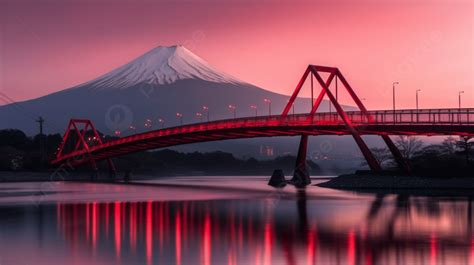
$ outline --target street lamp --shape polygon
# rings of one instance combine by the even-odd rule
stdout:
[[[419,107],[419,93],[421,90],[422,89],[417,89],[416,92],[416,109],[418,113]]]
[[[183,125],[183,114],[178,112],[177,114],[176,112],[176,116],[180,119],[180,124]]]
[[[459,103],[458,101],[459,105],[459,109],[461,109],[461,94],[465,93],[463,92],[465,91],[459,91],[458,96]]]
[[[194,115],[196,115],[196,117],[198,117],[201,123],[202,121],[202,113],[198,112]]]
[[[233,116],[235,120],[236,117],[236,106],[231,104],[228,105],[229,110],[233,111]]]
[[[201,107],[203,108],[202,109],[206,112],[207,118],[207,122],[211,121],[210,120],[209,115],[209,107],[205,105]]]
[[[258,110],[256,105],[251,105],[250,107],[252,110],[253,108],[255,112],[255,116],[257,119]]]
[[[395,103],[396,103],[395,98],[395,85],[397,85],[400,83],[398,82],[394,82],[392,83],[393,93],[393,118],[394,124],[396,120],[395,111],[396,110]]]
[[[270,99],[266,98],[265,97],[264,102],[268,104],[269,108],[269,116],[271,116],[271,105],[272,101]]]
[[[161,125],[161,129],[165,128],[164,127],[164,119],[160,118],[159,117],[158,121]]]

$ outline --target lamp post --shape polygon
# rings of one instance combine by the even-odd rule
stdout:
[[[236,117],[236,106],[231,104],[229,105],[228,106],[229,110],[233,111],[233,116],[235,120]]]
[[[465,93],[463,92],[465,91],[459,91],[458,94],[458,104],[460,110],[461,108],[461,94]]]
[[[201,123],[202,121],[202,113],[198,112],[194,115],[196,115],[196,117],[198,117]]]
[[[165,128],[164,127],[164,119],[160,118],[159,117],[158,121],[161,125],[161,129]]]
[[[176,115],[179,119],[180,121],[180,125],[183,125],[183,114],[178,112],[177,114],[176,112]]]
[[[400,83],[398,82],[394,82],[392,83],[393,93],[393,120],[395,124],[396,120],[396,116],[395,115],[396,107],[395,103],[396,105],[395,92],[395,85],[397,85]]]
[[[255,118],[257,118],[258,112],[257,106],[256,105],[252,105],[249,107],[255,111]]]
[[[268,104],[269,108],[269,116],[271,116],[271,105],[272,101],[270,99],[266,98],[265,97],[264,102]]]
[[[421,90],[422,89],[417,89],[416,92],[416,109],[417,113],[419,109],[419,93]]]
[[[205,105],[203,106],[202,107],[203,111],[207,112],[206,113],[207,118],[207,122],[211,121],[210,120],[209,111],[209,107]]]

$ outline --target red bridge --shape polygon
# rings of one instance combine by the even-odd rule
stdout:
[[[352,135],[368,163],[371,170],[380,171],[381,167],[360,135],[380,135],[388,146],[395,159],[401,168],[409,170],[408,166],[398,149],[388,135],[424,135],[428,136],[445,135],[474,136],[474,109],[463,108],[451,109],[395,110],[368,111],[341,73],[337,68],[309,65],[281,115],[250,117],[225,120],[186,125],[170,128],[161,129],[129,136],[116,140],[104,143],[90,121],[75,119],[71,120],[55,158],[51,163],[55,165],[66,165],[73,167],[88,163],[92,164],[95,169],[97,161],[107,160],[111,170],[115,171],[111,158],[118,156],[141,151],[199,142],[258,137],[291,136],[302,135],[295,170],[295,181],[302,185],[309,184],[309,178],[305,166],[308,135]],[[304,83],[311,73],[311,95],[313,95],[313,77],[322,89],[308,114],[288,114]],[[338,79],[361,111],[344,112],[337,99],[337,89]],[[325,96],[327,96],[337,111],[333,113],[315,113]],[[91,130],[94,134],[93,140],[86,139],[86,133]],[[336,85],[335,96],[329,87],[334,80]],[[326,73],[329,77],[324,81],[321,73]],[[71,145],[75,147],[67,151],[65,145]]]

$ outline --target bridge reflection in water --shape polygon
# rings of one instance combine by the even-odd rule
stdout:
[[[445,200],[397,195],[378,195],[365,205],[352,205],[349,199],[336,207],[330,202],[326,205],[307,199],[304,191],[299,191],[296,200],[288,200],[283,196],[275,195],[260,201],[234,200],[228,201],[144,202],[123,202],[75,204],[57,204],[55,211],[58,231],[65,241],[73,256],[83,256],[85,252],[110,263],[136,264],[306,264],[474,264],[474,240],[472,232],[472,210],[471,200]]]

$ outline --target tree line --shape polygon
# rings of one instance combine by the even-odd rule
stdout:
[[[219,151],[203,153],[197,152],[183,153],[167,149],[163,150],[141,152],[113,158],[118,171],[131,171],[135,173],[163,175],[183,175],[198,174],[215,175],[219,174],[236,175],[271,174],[274,169],[281,169],[288,174],[293,173],[296,157],[288,155],[267,160],[258,160],[254,158],[238,158],[229,153]],[[0,130],[0,171],[37,171],[50,170],[54,168],[47,162],[54,157],[63,138],[60,134],[28,136],[20,130],[13,129]],[[77,135],[72,131],[64,149],[66,153],[74,149],[77,142]],[[91,130],[85,133],[85,141],[91,146],[98,142]],[[316,163],[308,161],[308,166],[313,174],[317,174],[322,171]],[[118,137],[108,136],[98,132],[104,142],[116,139]],[[98,165],[101,170],[107,170],[107,163],[102,162]],[[77,170],[91,170],[86,166]]]
[[[474,164],[471,160],[474,155],[473,146],[474,148],[474,137],[470,136],[464,136],[456,137],[450,136],[446,138],[439,144],[426,144],[418,138],[414,136],[397,136],[394,141],[404,158],[409,164],[414,173],[418,175],[435,176],[474,176]],[[395,168],[396,164],[389,150],[386,148],[372,148],[374,155],[380,164],[384,167]]]

